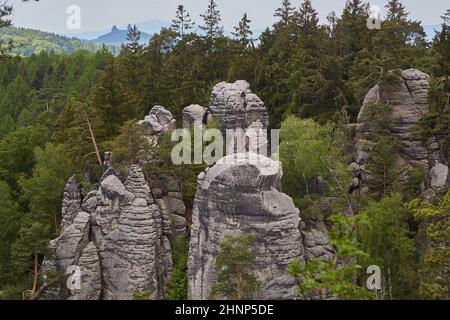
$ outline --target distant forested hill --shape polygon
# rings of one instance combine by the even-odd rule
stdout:
[[[92,41],[84,40],[57,35],[57,34],[30,29],[13,27],[9,27],[0,29],[0,39],[6,41],[14,40],[15,46],[11,53],[13,54],[27,56],[40,53],[41,51],[50,52],[57,54],[67,53],[69,54],[81,49],[92,51],[96,51],[102,47],[102,45]],[[108,46],[112,52],[116,52],[119,48],[114,46]]]

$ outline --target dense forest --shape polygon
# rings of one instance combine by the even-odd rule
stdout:
[[[431,42],[427,42],[420,22],[409,19],[407,9],[397,0],[386,0],[386,17],[380,30],[366,28],[370,8],[361,0],[349,0],[341,13],[331,12],[322,24],[310,0],[298,1],[283,0],[276,12],[277,22],[257,39],[252,36],[250,15],[244,14],[232,37],[224,36],[219,7],[214,0],[210,0],[201,21],[202,35],[196,34],[186,7],[180,6],[174,14],[173,26],[152,37],[147,45],[140,45],[140,34],[136,27],[129,30],[128,41],[117,56],[104,46],[93,52],[75,49],[84,48],[82,43],[73,45],[73,54],[60,54],[58,47],[51,53],[44,51],[26,58],[12,55],[9,43],[0,43],[0,298],[21,300],[33,286],[36,264],[40,264],[46,252],[48,242],[59,235],[61,203],[65,184],[70,176],[77,172],[85,195],[102,175],[102,168],[92,143],[92,130],[101,153],[120,148],[124,139],[133,140],[132,123],[143,118],[154,105],[163,105],[179,120],[183,108],[193,103],[208,106],[212,87],[222,81],[247,80],[268,109],[271,128],[281,128],[282,143],[304,139],[310,143],[281,154],[285,173],[283,188],[293,199],[303,214],[314,214],[316,202],[296,182],[320,175],[332,184],[335,177],[327,176],[323,159],[332,159],[337,173],[349,163],[345,126],[355,121],[366,93],[375,85],[390,81],[390,70],[416,68],[431,75],[430,114],[416,131],[425,139],[438,134],[445,142],[445,153],[450,161],[450,82],[450,10],[442,14],[442,27]],[[345,298],[374,298],[363,294],[348,274],[373,261],[389,270],[389,289],[383,299],[448,299],[449,274],[439,276],[450,259],[449,247],[441,246],[425,255],[421,244],[424,238],[441,243],[449,243],[448,221],[450,194],[438,196],[432,203],[421,203],[415,185],[407,190],[395,183],[398,170],[389,158],[394,147],[388,131],[380,128],[380,147],[373,159],[384,160],[382,164],[372,161],[373,172],[381,177],[389,172],[390,182],[375,180],[370,194],[358,200],[357,217],[347,219],[334,217],[333,222],[338,227],[333,239],[338,254],[350,257],[351,264],[341,268],[315,260],[306,271],[294,263],[288,271],[294,276],[301,274],[310,280],[309,285],[318,288],[324,284],[316,276],[319,269],[324,278],[332,279],[332,289]],[[176,272],[182,285],[175,278],[171,297],[182,298],[185,293],[185,259],[178,257],[182,261]],[[2,7],[0,28],[8,27],[9,9]],[[342,201],[335,206],[336,214],[343,208],[348,196],[338,192]],[[426,223],[433,231],[426,235],[418,231],[419,223]]]

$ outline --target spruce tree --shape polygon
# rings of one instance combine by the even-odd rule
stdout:
[[[280,28],[287,27],[292,21],[293,16],[295,8],[294,6],[293,8],[291,1],[289,0],[283,0],[281,7],[277,8],[275,13],[274,16],[275,17],[279,18],[279,20],[275,25],[275,27],[282,27]]]
[[[234,37],[238,39],[241,45],[244,49],[247,48],[252,41],[251,37],[253,33],[250,28],[250,26],[251,20],[248,19],[247,14],[246,12],[239,23],[239,26],[235,27],[235,31],[233,34]]]
[[[191,19],[190,15],[184,7],[183,5],[179,5],[177,8],[176,17],[173,21],[172,19],[172,24],[171,29],[176,32],[181,39],[185,38],[184,37],[188,32],[188,31],[192,29],[195,23]]]
[[[436,33],[432,44],[433,48],[437,54],[437,58],[439,67],[437,74],[440,76],[450,76],[450,8],[442,17],[441,31]]]
[[[142,57],[144,52],[144,47],[140,42],[141,33],[140,32],[135,25],[132,27],[128,25],[127,44],[123,46],[122,55],[122,59],[119,70],[119,77],[121,84],[121,89],[126,95],[131,107],[128,111],[130,118],[136,118],[134,119],[142,118],[144,109],[142,96],[143,94],[142,89],[143,65],[143,61]]]
[[[319,25],[319,21],[317,11],[313,8],[310,0],[304,0],[299,9],[296,13],[295,17],[296,23],[301,31],[303,33],[312,37],[317,31]]]
[[[201,30],[205,31],[207,39],[212,40],[223,36],[223,28],[221,25],[221,17],[220,12],[217,7],[218,6],[215,0],[209,0],[207,9],[205,13],[200,15],[204,22],[204,24],[200,26]]]

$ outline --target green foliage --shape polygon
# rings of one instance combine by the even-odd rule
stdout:
[[[220,251],[216,259],[217,283],[212,286],[210,294],[211,298],[218,297],[224,297],[230,300],[252,299],[259,289],[259,282],[254,274],[255,268],[255,253],[252,249],[255,239],[253,235],[249,234],[245,234],[240,236],[236,236],[226,235],[224,241],[220,243]]]
[[[68,157],[62,145],[56,146],[53,144],[49,143],[43,148],[37,147],[34,151],[36,164],[31,178],[22,178],[19,182],[23,190],[23,196],[29,204],[29,209],[35,220],[39,221],[53,227],[53,236],[59,235],[59,218],[64,188],[67,181],[75,170],[74,165]]]
[[[0,36],[0,40],[4,42],[12,41],[14,44],[10,51],[13,55],[28,56],[45,52],[55,54],[72,54],[79,50],[97,51],[101,49],[103,46],[92,41],[81,40],[76,38],[70,38],[52,33],[24,28],[8,27],[2,29],[2,33]],[[114,51],[118,51],[118,47],[110,46],[109,48]]]
[[[347,163],[347,155],[343,152],[342,148],[345,144],[345,138],[341,136],[342,132],[333,124],[321,125],[310,119],[305,120],[290,116],[282,123],[280,138],[281,139],[280,152],[280,158],[283,164],[284,171],[283,182],[283,190],[292,197],[298,203],[299,197],[308,196],[317,192],[317,177],[321,177],[330,193],[343,195],[347,194],[348,188],[350,184],[351,174],[348,170]]]
[[[47,253],[47,247],[50,240],[49,234],[49,228],[45,224],[38,222],[34,222],[30,217],[24,219],[18,232],[18,236],[12,247],[12,259],[14,263],[15,271],[17,275],[29,275],[33,272],[33,259],[35,255],[42,256]]]
[[[11,257],[11,248],[18,234],[22,214],[20,206],[14,201],[12,191],[8,184],[0,180],[0,199],[1,203],[0,210],[0,287],[6,284],[14,281],[15,277]]]
[[[438,299],[449,300],[450,276],[448,272],[450,260],[450,191],[444,197],[440,203],[434,204],[426,201],[416,200],[412,201],[407,207],[413,212],[415,218],[420,221],[424,239],[427,246],[421,254],[420,269],[420,276],[421,280],[419,290],[419,294],[422,299]]]
[[[190,18],[184,7],[179,7],[174,25],[153,36],[146,47],[141,44],[137,28],[130,28],[129,41],[121,50],[37,31],[9,27],[8,17],[11,12],[9,5],[0,5],[0,154],[0,186],[3,206],[0,210],[0,258],[0,270],[11,270],[0,275],[1,296],[18,297],[30,286],[31,251],[38,251],[40,260],[44,251],[25,247],[25,240],[41,237],[46,240],[54,234],[64,180],[75,172],[82,177],[84,194],[96,183],[103,169],[96,155],[93,141],[94,137],[101,153],[113,149],[113,161],[120,164],[142,163],[148,154],[141,129],[134,123],[155,105],[164,105],[179,120],[183,108],[193,103],[208,105],[212,87],[220,81],[247,80],[266,104],[272,128],[282,127],[281,157],[285,173],[283,187],[301,209],[303,217],[309,218],[311,212],[321,218],[320,198],[315,193],[323,181],[326,197],[333,197],[333,212],[358,212],[349,190],[351,175],[347,167],[351,151],[348,145],[348,122],[355,119],[367,91],[377,83],[381,88],[379,102],[365,108],[378,143],[366,168],[370,171],[376,200],[399,189],[398,178],[403,172],[394,155],[398,146],[391,136],[391,123],[385,121],[385,115],[391,111],[385,93],[396,88],[397,73],[388,70],[413,67],[429,72],[433,76],[429,96],[430,113],[421,123],[420,133],[424,140],[434,137],[441,140],[444,157],[450,154],[448,91],[449,59],[449,13],[444,14],[442,28],[429,47],[425,44],[421,24],[408,18],[407,9],[397,0],[388,1],[387,18],[381,30],[370,30],[366,26],[368,7],[362,0],[348,0],[341,15],[329,14],[327,26],[320,23],[311,1],[305,0],[296,9],[290,0],[283,0],[275,15],[278,21],[252,45],[249,16],[243,17],[237,30],[237,39],[224,37],[217,2],[210,0],[203,18],[203,34],[192,33]],[[146,174],[165,174],[180,177],[183,197],[188,207],[192,206],[199,173],[205,169],[204,165],[177,166],[171,165],[170,152],[173,144],[168,135],[160,137],[160,144],[149,151],[160,161],[146,165]],[[342,283],[343,275],[331,262],[312,261],[309,275],[317,267],[323,275],[332,270],[335,284]],[[184,263],[174,273],[174,298],[184,296]],[[407,200],[416,196],[421,175],[416,171],[410,173],[409,184],[404,195]],[[427,280],[429,296],[437,297],[443,286]],[[6,57],[7,50],[14,45],[4,38],[17,40],[13,53],[27,56]],[[423,271],[434,261],[422,259]],[[334,290],[345,296],[347,291],[335,286]],[[12,268],[16,260],[22,264],[22,268]],[[300,120],[292,115],[314,118]]]
[[[432,78],[430,81],[430,87],[428,97],[428,104],[431,112],[421,119],[417,129],[418,133],[425,141],[430,138],[436,138],[443,141],[443,152],[447,159],[450,159],[450,100],[449,96],[450,88],[448,78]]]
[[[148,290],[144,290],[134,289],[133,292],[132,300],[153,300],[152,297],[153,296],[152,292]]]
[[[34,150],[36,147],[43,146],[47,138],[47,131],[45,127],[39,126],[32,126],[28,127],[20,127],[0,141],[0,177],[15,187],[21,175],[30,176],[35,163]]]
[[[377,144],[371,152],[371,155],[365,167],[368,177],[367,184],[376,199],[378,199],[392,192],[401,191],[400,179],[405,170],[399,163],[398,152],[399,142],[391,136],[384,136],[379,139]]]
[[[133,164],[137,164],[149,158],[151,147],[150,142],[147,137],[152,133],[147,131],[143,125],[137,124],[133,121],[127,121],[122,127],[119,135],[109,144],[109,148],[112,152],[111,162],[118,168],[122,168]]]
[[[299,292],[307,298],[318,296],[324,299],[331,295],[339,299],[370,299],[374,296],[362,286],[358,285],[355,281],[357,275],[361,267],[357,262],[361,258],[367,257],[367,254],[361,250],[354,233],[356,226],[356,219],[350,218],[338,214],[330,217],[334,225],[332,232],[330,232],[330,243],[335,250],[335,256],[326,258],[317,258],[311,259],[304,263],[297,259],[287,269],[288,274],[297,280],[299,288]]]
[[[404,206],[401,194],[393,194],[383,198],[378,202],[370,202],[366,208],[357,216],[359,228],[358,229],[358,235],[362,246],[371,259],[363,259],[362,262],[365,267],[372,265],[378,265],[382,271],[382,295],[388,299],[396,299],[407,298],[412,292],[415,285],[414,280],[415,268],[414,270],[415,244],[413,236],[410,232],[408,222],[410,218],[408,211]]]
[[[189,242],[187,238],[183,236],[180,236],[175,239],[172,250],[173,262],[174,266],[168,283],[169,290],[168,288],[167,298],[170,300],[187,300],[187,265],[189,246]]]

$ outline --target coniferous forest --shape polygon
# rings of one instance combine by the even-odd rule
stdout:
[[[385,0],[386,16],[380,29],[368,29],[369,5],[362,0],[348,0],[342,12],[329,12],[326,21],[320,21],[311,0],[280,0],[279,8],[274,12],[277,22],[255,39],[252,30],[252,17],[244,12],[231,37],[224,35],[220,6],[215,0],[201,1],[204,11],[197,26],[189,14],[189,8],[182,5],[173,14],[172,28],[162,29],[143,46],[137,26],[129,29],[127,41],[118,53],[103,45],[95,51],[80,50],[61,54],[44,50],[26,57],[13,54],[14,42],[2,41],[0,48],[0,299],[40,299],[43,293],[42,265],[48,254],[48,243],[63,233],[61,210],[66,182],[75,174],[83,198],[97,188],[104,171],[104,153],[109,151],[117,172],[140,163],[147,175],[175,175],[182,180],[182,196],[187,212],[187,231],[191,225],[198,175],[207,167],[200,165],[174,165],[170,163],[170,138],[156,146],[149,146],[138,123],[155,106],[165,106],[181,128],[182,110],[193,103],[209,107],[212,89],[219,83],[246,80],[267,109],[270,129],[281,129],[280,159],[283,165],[282,191],[292,198],[303,222],[319,221],[325,224],[333,257],[292,261],[284,273],[297,282],[299,294],[313,298],[356,299],[450,299],[450,205],[449,178],[427,198],[422,196],[433,181],[416,163],[400,163],[396,155],[405,142],[394,130],[388,114],[396,102],[378,97],[372,107],[370,140],[376,142],[363,168],[369,178],[362,193],[352,166],[355,147],[351,136],[366,95],[375,86],[385,89],[386,95],[398,88],[396,82],[402,70],[415,69],[429,75],[428,112],[414,127],[414,140],[426,142],[437,141],[442,167],[450,166],[450,10],[442,13],[442,24],[431,41],[427,40],[421,22],[413,20],[400,0]],[[250,248],[259,239],[244,235],[240,237],[225,237],[218,248],[217,283],[212,287],[211,296],[238,299],[250,298],[262,288],[252,270],[256,260]],[[171,243],[173,263],[164,299],[188,299],[188,231],[186,236],[173,237]],[[382,287],[374,292],[366,288],[367,266],[380,266]],[[0,30],[9,27],[11,8],[7,4],[0,6]],[[142,151],[145,147],[165,161],[142,164]],[[153,292],[136,287],[132,298],[144,300],[154,298]],[[238,282],[237,288],[228,284]]]

